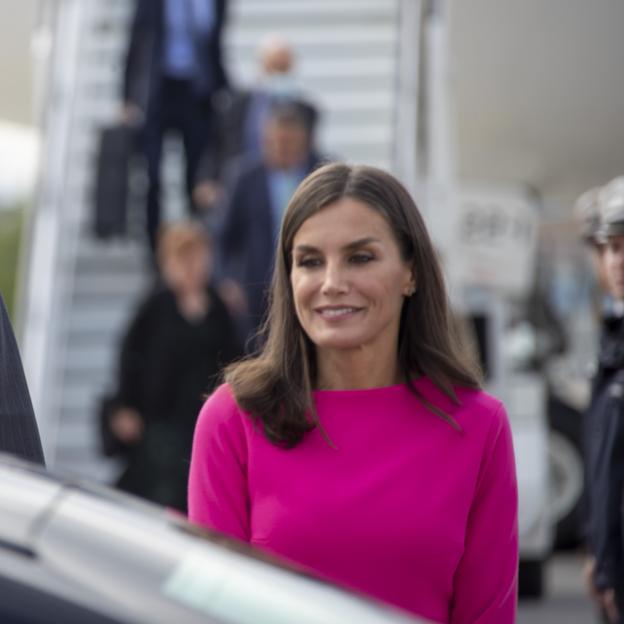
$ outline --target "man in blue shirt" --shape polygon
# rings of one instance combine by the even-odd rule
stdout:
[[[593,379],[590,403],[585,413],[584,440],[586,479],[588,549],[592,562],[590,577],[593,592],[609,623],[624,624],[624,545],[622,539],[624,532],[624,257],[624,177],[611,181],[599,194],[600,225],[595,238],[603,245],[600,260],[606,286],[612,299],[610,309],[604,314],[596,374]]]
[[[253,336],[265,313],[267,288],[270,282],[276,244],[283,214],[297,186],[320,162],[314,148],[314,126],[316,118],[307,104],[296,101],[277,101],[270,105],[263,131],[261,156],[244,156],[227,179],[221,224],[217,228],[220,265],[220,294],[239,319],[244,340]]]
[[[222,63],[221,42],[226,10],[226,0],[138,0],[134,16],[125,66],[123,90],[125,120],[130,123],[142,123],[142,145],[147,161],[148,182],[147,211],[147,232],[151,247],[155,248],[156,235],[160,221],[160,171],[163,137],[168,130],[175,130],[181,134],[186,156],[186,183],[191,211],[195,211],[191,197],[197,168],[203,152],[211,143],[213,132],[212,98],[215,92],[227,86],[228,82]]]

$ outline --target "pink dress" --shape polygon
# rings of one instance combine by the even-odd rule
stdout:
[[[333,446],[315,429],[294,449],[286,450],[271,444],[250,417],[239,409],[227,384],[217,389],[201,410],[195,433],[189,485],[189,518],[293,562],[328,580],[369,595],[436,622],[459,624],[512,624],[515,620],[518,554],[517,489],[511,433],[505,409],[498,400],[481,391],[458,389],[459,406],[454,404],[425,377],[415,383],[425,398],[451,415],[461,427],[461,432],[424,407],[404,385],[364,390],[314,392],[314,397],[321,422]]]

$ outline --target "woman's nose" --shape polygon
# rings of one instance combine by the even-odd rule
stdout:
[[[348,282],[344,270],[337,264],[328,263],[326,266],[323,277],[322,292],[324,294],[345,293],[348,289]]]

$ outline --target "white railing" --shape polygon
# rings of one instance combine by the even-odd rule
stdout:
[[[398,16],[398,52],[394,136],[393,168],[395,173],[414,197],[417,190],[416,185],[418,173],[418,122],[420,114],[419,102],[421,86],[420,82],[422,57],[423,2],[419,0],[401,0]]]
[[[78,50],[81,14],[84,9],[83,0],[54,0],[54,9],[47,13],[53,33],[49,60],[46,64],[48,72],[45,94],[46,107],[42,122],[43,128],[42,165],[37,197],[27,232],[29,239],[24,246],[31,252],[22,277],[21,343],[25,370],[48,461],[53,460],[58,420],[53,393],[60,391],[59,385],[49,382],[54,376],[59,346],[55,332],[49,331],[58,315],[63,272],[59,270],[59,251],[63,236],[62,225],[63,196],[69,168],[68,156],[77,70],[79,61]]]

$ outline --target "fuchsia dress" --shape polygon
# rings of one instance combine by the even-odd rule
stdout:
[[[512,624],[515,620],[518,554],[517,489],[511,433],[505,409],[498,400],[481,391],[458,389],[459,406],[454,404],[425,377],[415,382],[423,396],[457,420],[461,432],[424,407],[405,385],[350,391],[318,391],[314,393],[319,419],[334,446],[330,446],[318,430],[311,431],[295,449],[285,450],[270,443],[248,415],[239,409],[227,384],[219,387],[202,408],[196,428],[189,484],[189,519],[301,565],[321,577],[372,596],[435,622],[459,624]]]

